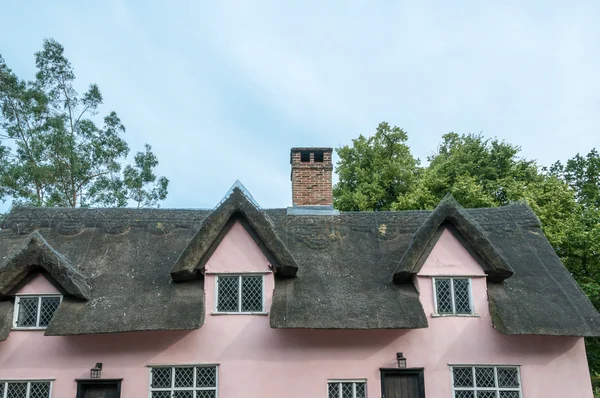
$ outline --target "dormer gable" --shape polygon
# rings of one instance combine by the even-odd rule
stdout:
[[[470,277],[477,276],[485,277],[486,274],[481,264],[481,260],[476,259],[477,256],[464,240],[451,226],[441,226],[436,238],[432,240],[431,249],[426,250],[419,262],[417,276],[466,276]]]
[[[11,297],[31,276],[43,271],[48,274],[64,294],[85,300],[89,299],[90,287],[86,277],[82,275],[68,258],[57,251],[47,242],[39,232],[35,231],[23,238],[14,241],[9,250],[0,260],[0,296]]]
[[[235,185],[228,197],[204,220],[203,224],[176,261],[171,270],[171,276],[173,280],[178,281],[193,279],[203,272],[206,263],[220,242],[235,222],[240,222],[247,230],[270,260],[274,270],[279,276],[290,277],[295,276],[298,268],[295,260],[283,242],[274,231],[272,223],[268,218],[257,206],[255,202],[245,195],[243,190]]]
[[[431,248],[442,225],[446,224],[454,227],[477,256],[482,259],[481,263],[487,276],[490,281],[499,282],[509,278],[514,272],[502,255],[491,242],[486,235],[485,231],[459,203],[453,198],[451,194],[447,194],[440,202],[436,208],[414,234],[394,273],[393,278],[394,283],[410,283],[412,277],[419,272],[424,254]]]

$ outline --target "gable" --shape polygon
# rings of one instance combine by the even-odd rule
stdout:
[[[18,295],[23,294],[58,294],[62,293],[41,273],[38,273],[22,287],[19,290],[16,294]]]
[[[268,272],[270,263],[267,257],[240,221],[235,221],[218,245],[206,263],[204,269],[206,273],[236,273],[259,272]]]
[[[449,228],[443,228],[432,249],[428,254],[425,253],[423,263],[421,268],[417,274],[419,276],[437,276],[441,275],[450,276],[486,276],[485,272],[479,263],[469,252],[465,246],[455,235]]]

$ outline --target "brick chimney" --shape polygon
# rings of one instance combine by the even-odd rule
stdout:
[[[292,197],[294,206],[333,206],[332,187],[332,173],[333,169],[332,158],[332,148],[309,147],[307,148],[292,148],[290,156],[291,167]]]

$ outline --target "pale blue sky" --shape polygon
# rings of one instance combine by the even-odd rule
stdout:
[[[422,159],[433,152],[445,132],[479,133],[504,139],[523,148],[522,155],[547,165],[600,145],[600,2],[507,1],[499,2],[461,1],[411,2],[389,1],[245,1],[90,1],[5,1],[0,16],[0,53],[19,77],[34,77],[33,53],[41,48],[42,39],[51,37],[63,44],[83,90],[92,81],[99,85],[105,100],[103,111],[116,110],[128,129],[126,138],[134,152],[151,143],[160,161],[159,173],[171,179],[170,194],[163,207],[213,207],[236,179],[240,179],[263,207],[283,207],[291,204],[289,149],[293,146],[342,146],[361,134],[371,134],[381,120],[405,128],[414,154]]]

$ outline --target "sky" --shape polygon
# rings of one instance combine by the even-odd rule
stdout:
[[[94,2],[33,0],[4,3],[0,15],[0,54],[19,77],[30,79],[35,75],[34,52],[41,49],[43,38],[54,38],[65,47],[65,54],[74,67],[81,93],[92,81],[98,84],[105,100],[100,112],[116,111],[127,128],[126,137],[133,154],[149,143],[160,162],[156,172],[170,178],[169,195],[160,207],[173,208],[213,208],[238,178],[264,209],[291,205],[289,150],[295,146],[349,146],[355,137],[373,134],[378,123],[384,121],[405,129],[413,154],[423,160],[434,153],[445,132],[480,133],[521,146],[521,156],[547,165],[600,146],[600,1],[514,1],[492,2],[470,1],[259,1],[165,1],[107,0]],[[0,211],[7,210],[11,203],[0,204]]]

